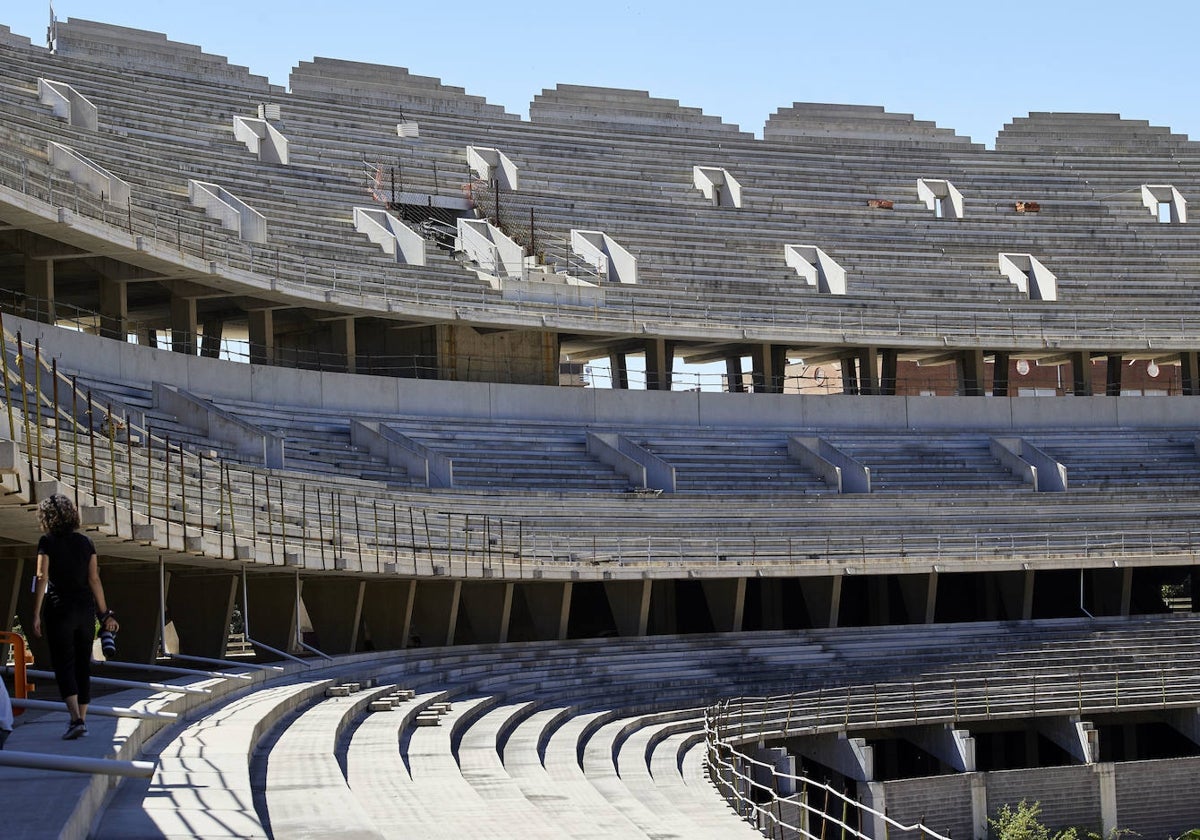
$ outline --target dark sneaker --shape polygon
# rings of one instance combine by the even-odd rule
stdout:
[[[70,723],[62,737],[63,740],[74,740],[87,735],[87,728],[85,722],[81,720],[75,720]]]

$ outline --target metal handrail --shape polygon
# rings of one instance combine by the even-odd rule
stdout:
[[[138,778],[152,778],[156,764],[148,761],[133,761],[40,753],[8,750],[1,750],[0,755],[0,766],[18,767],[22,768]]]

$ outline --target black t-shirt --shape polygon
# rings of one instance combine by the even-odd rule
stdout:
[[[38,543],[37,553],[49,557],[48,572],[47,603],[52,606],[94,606],[94,600],[88,581],[89,560],[96,550],[89,537],[77,531],[65,534],[43,534]]]

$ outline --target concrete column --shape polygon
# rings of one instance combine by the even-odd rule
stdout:
[[[898,351],[894,349],[884,349],[880,351],[881,371],[878,392],[883,395],[895,395],[897,388],[898,364]]]
[[[752,377],[755,391],[761,393],[783,393],[783,377],[786,366],[786,347],[778,345],[766,344],[760,344],[752,347],[751,354],[753,366],[753,372]]]
[[[873,347],[858,349],[858,376],[860,392],[864,394],[879,394],[880,390],[877,376],[878,366],[878,349]]]
[[[956,771],[962,773],[976,771],[975,742],[969,731],[955,728],[951,724],[909,727],[904,730],[908,740]]]
[[[857,358],[852,355],[845,355],[840,360],[840,365],[843,388],[843,393],[852,395],[860,393],[857,366]]]
[[[897,575],[898,587],[908,623],[932,623],[931,614],[934,600],[930,593],[936,593],[936,572],[928,575]],[[893,624],[896,619],[895,610],[892,610]]]
[[[358,650],[359,635],[363,606],[366,581],[360,579],[329,577],[309,577],[301,580],[303,602],[316,635],[317,641],[313,646],[330,655],[353,653]]]
[[[929,624],[935,623],[937,594],[939,574],[936,570],[928,574],[926,597],[925,601],[926,609],[924,623]]]
[[[365,588],[361,613],[363,638],[360,646],[367,650],[396,650],[404,648],[407,642],[406,625],[411,617],[410,595],[415,589],[416,581],[386,581],[374,580]]]
[[[1031,569],[1025,572],[1023,596],[1022,597],[1022,604],[1021,619],[1027,621],[1032,619],[1034,594],[1035,576],[1035,572]]]
[[[563,583],[555,582],[536,582],[520,584],[517,595],[523,598],[533,625],[534,638],[540,640],[566,640],[573,583],[568,581]]]
[[[296,616],[295,578],[291,575],[248,574],[246,579],[247,601],[242,608],[247,621],[248,635],[257,641],[284,652],[295,652]]]
[[[24,262],[25,294],[27,299],[25,303],[25,317],[39,322],[51,324],[55,322],[55,299],[54,262],[49,259],[37,259],[26,257]]]
[[[357,366],[356,357],[357,353],[356,347],[355,317],[338,318],[331,322],[333,347],[336,353],[344,359],[345,371],[349,373],[356,373]]]
[[[1075,396],[1092,396],[1090,353],[1086,351],[1071,352],[1072,392]]]
[[[113,567],[102,556],[99,560],[100,575],[108,607],[115,612],[121,625],[117,658],[123,662],[152,663],[157,655],[160,637],[159,616],[159,570],[156,564],[147,563],[131,566]]]
[[[203,321],[200,355],[206,358],[219,358],[220,354],[223,331],[223,321],[218,318],[210,318]]]
[[[427,646],[453,645],[461,594],[461,580],[424,580],[418,581],[409,635],[411,643]]]
[[[981,773],[974,773],[970,780],[970,788],[973,834],[973,840],[986,840],[989,836],[989,825],[988,820],[989,816],[986,781],[986,775]]]
[[[623,637],[641,637],[647,634],[652,581],[648,579],[629,581],[604,581],[604,588],[619,635]]]
[[[139,343],[143,346],[151,348],[155,348],[158,346],[157,331],[155,327],[147,325],[141,328],[139,336]]]
[[[662,339],[647,339],[645,343],[645,356],[646,390],[654,390],[669,391],[672,387],[672,376],[675,342]]]
[[[874,782],[874,754],[873,747],[869,746],[864,738],[847,737],[845,733],[826,733],[787,740],[789,752],[801,755],[844,775],[850,779],[861,782]]]
[[[467,582],[462,587],[459,620],[460,629],[464,622],[469,625],[471,632],[469,642],[480,643],[505,643],[508,637],[513,595],[513,584],[500,582]]]
[[[197,315],[197,304],[195,299],[172,294],[170,300],[170,309],[172,344],[172,351],[190,355],[196,355],[198,326]]]
[[[1010,378],[1010,354],[1005,351],[996,351],[994,354],[992,395],[998,397],[1004,397],[1009,396]]]
[[[1105,392],[1107,396],[1120,396],[1122,387],[1122,380],[1123,362],[1122,355],[1118,353],[1109,353],[1106,357],[1106,390]]]
[[[702,579],[701,585],[708,607],[713,626],[716,632],[741,632],[744,613],[746,578],[736,578],[734,579]]]
[[[179,641],[179,653],[219,659],[225,655],[230,623],[239,588],[240,578],[237,574],[221,571],[212,572],[177,568],[169,571],[167,594],[167,617],[174,625]],[[123,632],[119,638],[123,641]]]
[[[1118,816],[1115,765],[1110,761],[1096,766],[1101,816],[1101,837],[1116,837],[1118,830]]]
[[[1033,731],[1039,732],[1052,742],[1059,746],[1080,764],[1096,764],[1099,757],[1099,733],[1090,721],[1081,721],[1075,716],[1068,717],[1042,717],[1033,719]]]
[[[273,310],[263,309],[248,311],[249,328],[250,358],[251,363],[260,364],[272,364],[274,360],[275,339],[273,321]]]
[[[837,626],[838,612],[842,579],[841,576],[825,576],[821,577],[801,577],[798,581],[802,598],[809,617],[816,628]]]
[[[627,358],[625,352],[613,352],[609,354],[612,383],[612,389],[628,390],[629,386],[628,381],[628,371]]]
[[[728,391],[732,393],[742,393],[746,390],[743,378],[742,359],[740,355],[732,355],[725,358]]]
[[[129,332],[127,292],[127,283],[105,277],[101,277],[99,282],[100,324],[100,336],[125,341]]]
[[[978,349],[963,350],[959,355],[957,362],[959,377],[959,393],[968,396],[983,396],[985,392],[985,368],[983,351]]]
[[[1182,391],[1183,395],[1200,395],[1200,354],[1193,351],[1180,352],[1180,366]]]

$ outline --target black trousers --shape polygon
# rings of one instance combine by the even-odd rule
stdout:
[[[90,703],[90,666],[95,629],[95,616],[94,607],[90,605],[47,605],[43,614],[43,624],[58,688],[63,698],[78,694],[78,702],[82,705]]]

